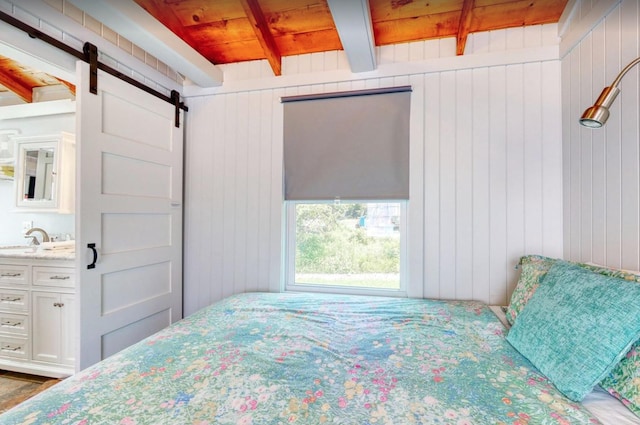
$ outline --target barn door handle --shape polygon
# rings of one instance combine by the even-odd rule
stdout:
[[[93,259],[91,264],[87,265],[87,269],[94,269],[98,256],[95,243],[90,243],[86,246],[93,251]]]

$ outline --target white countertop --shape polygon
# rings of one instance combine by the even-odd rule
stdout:
[[[75,260],[75,246],[56,249],[42,249],[42,247],[35,246],[31,247],[17,246],[0,246],[0,258],[42,259],[47,260]]]

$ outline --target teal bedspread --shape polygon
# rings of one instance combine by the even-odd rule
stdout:
[[[476,425],[497,424],[599,424],[582,406],[565,398],[504,339],[505,329],[489,309],[482,303],[328,295],[268,294],[251,293],[231,297],[201,311],[79,373],[0,416],[0,424],[178,424],[183,425],[228,424],[241,425],[304,424],[385,425],[426,424]]]

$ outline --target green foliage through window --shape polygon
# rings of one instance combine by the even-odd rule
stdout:
[[[295,263],[296,283],[315,283],[354,286],[367,286],[399,289],[400,255],[399,214],[401,206],[397,203],[386,204],[374,203],[325,203],[315,204],[299,203],[295,205],[296,217],[296,248]]]

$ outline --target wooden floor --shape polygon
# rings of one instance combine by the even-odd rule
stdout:
[[[51,378],[14,372],[0,370],[0,413],[5,411],[51,386],[59,382],[61,380]]]

